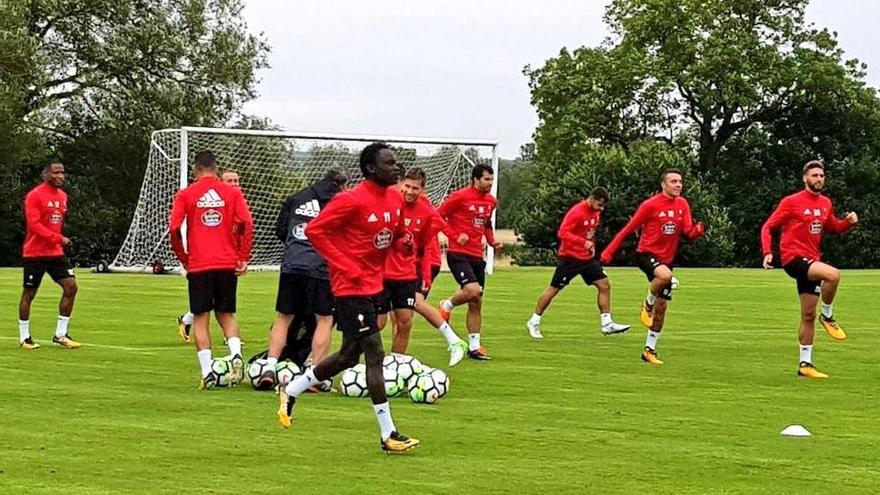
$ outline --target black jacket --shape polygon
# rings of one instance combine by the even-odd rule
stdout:
[[[276,222],[276,235],[279,240],[284,243],[284,250],[281,266],[282,273],[299,273],[321,279],[329,279],[329,272],[326,263],[315,250],[305,234],[305,229],[309,221],[316,217],[321,210],[334,195],[341,191],[340,187],[334,182],[329,180],[320,180],[311,186],[291,195],[286,199]]]

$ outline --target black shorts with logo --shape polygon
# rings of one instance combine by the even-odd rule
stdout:
[[[236,313],[237,284],[238,278],[233,270],[212,270],[208,271],[187,274],[190,310],[194,315],[212,311],[223,313]]]
[[[607,278],[600,261],[594,258],[586,261],[565,257],[559,257],[556,269],[550,284],[550,286],[560,290],[566,287],[572,279],[579,275],[587,285],[592,284],[599,280]]]
[[[477,282],[483,290],[485,286],[485,278],[486,262],[481,258],[477,258],[465,255],[447,252],[447,262],[450,270],[453,276],[458,283],[462,287],[469,283]]]
[[[808,276],[809,266],[817,260],[804,257],[797,257],[783,266],[784,271],[792,278],[796,280],[798,294],[808,294],[819,295],[821,292],[821,281],[810,280]]]
[[[431,275],[432,287],[434,282],[441,271],[441,266],[437,265],[431,265]],[[418,291],[427,300],[431,290],[430,286],[427,290],[422,290],[421,283],[421,271],[422,270],[418,269],[419,286]]]
[[[673,267],[665,264],[657,257],[650,253],[640,253],[636,252],[637,261],[637,265],[646,276],[648,281],[650,282],[655,278],[654,271],[656,268],[662,265],[666,266],[673,271]],[[658,297],[667,300],[672,300],[672,286],[671,283],[664,285]]]
[[[48,273],[53,280],[57,283],[64,279],[75,277],[74,270],[67,257],[64,256],[55,258],[29,258],[23,259],[23,288],[36,289],[40,287],[44,274]]]
[[[301,315],[312,313],[323,316],[329,316],[333,314],[334,306],[334,300],[328,280],[320,279],[299,273],[282,273],[279,277],[279,281],[275,308],[278,313]]]
[[[378,332],[377,315],[380,308],[380,300],[381,295],[364,297],[348,296],[336,298],[336,319],[337,329],[343,333],[344,339],[359,339]]]
[[[420,281],[404,281],[386,280],[384,283],[384,290],[381,296],[379,311],[381,313],[386,313],[392,310],[399,309],[414,309],[415,303],[415,294],[419,291]]]

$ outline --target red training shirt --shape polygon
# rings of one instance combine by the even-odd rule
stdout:
[[[610,261],[624,240],[637,229],[641,228],[641,235],[636,249],[636,253],[647,253],[656,257],[664,264],[671,265],[676,255],[680,239],[683,234],[689,240],[700,236],[695,230],[690,206],[687,200],[680,196],[673,198],[666,196],[661,192],[641,203],[637,210],[631,219],[606,247],[602,253],[602,259]]]
[[[497,200],[490,193],[483,193],[473,186],[469,186],[458,190],[448,196],[438,209],[439,215],[449,224],[445,231],[449,240],[448,245],[448,252],[483,259],[483,248],[482,239],[484,235],[489,244],[494,244],[495,240],[491,222],[491,215],[497,205]],[[458,244],[458,237],[462,234],[468,235],[468,240],[464,245]]]
[[[214,176],[208,176],[200,179],[177,193],[173,202],[169,228],[172,249],[186,270],[191,273],[215,270],[234,270],[239,262],[247,262],[250,257],[253,238],[253,222],[247,202],[238,188],[231,186]],[[182,227],[186,221],[186,251],[183,246]]]
[[[836,218],[831,200],[826,196],[805,190],[789,195],[783,198],[761,229],[761,242],[763,255],[772,254],[772,231],[781,227],[780,249],[783,266],[797,257],[805,257],[819,261],[821,257],[820,247],[823,231],[842,234],[854,226],[846,220]]]
[[[67,194],[61,189],[45,182],[30,190],[25,197],[24,206],[24,211],[26,223],[26,232],[22,250],[22,258],[49,258],[64,257],[62,242],[62,230],[67,213]]]
[[[558,230],[557,235],[560,241],[558,256],[585,261],[589,260],[595,256],[595,245],[588,251],[585,244],[587,240],[594,241],[596,230],[600,223],[602,212],[591,207],[585,199],[571,207],[566,214]]]
[[[401,216],[404,200],[398,189],[380,185],[371,180],[365,180],[349,191],[337,194],[306,227],[306,233],[316,251],[324,258],[329,268],[332,294],[337,297],[365,297],[382,293],[386,258],[396,237],[401,236]]]
[[[421,272],[423,281],[430,285],[430,259],[427,255],[427,249],[430,245],[432,235],[436,240],[436,229],[433,223],[434,209],[425,196],[421,196],[412,204],[404,202],[402,214],[403,230],[403,236],[393,244],[385,262],[385,280],[400,281],[417,281],[417,272]]]

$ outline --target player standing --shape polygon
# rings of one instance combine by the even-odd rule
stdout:
[[[682,195],[683,181],[682,173],[677,169],[665,169],[661,175],[661,192],[644,201],[630,220],[605,248],[601,256],[601,263],[608,265],[623,241],[636,230],[641,228],[641,234],[636,250],[638,266],[645,274],[649,282],[649,289],[641,311],[641,321],[648,329],[645,346],[640,359],[650,364],[663,364],[656,352],[656,347],[664,322],[668,302],[676,285],[673,281],[673,264],[681,237],[692,241],[704,235],[704,225],[700,222],[694,224],[689,203]]]
[[[36,350],[41,346],[34,342],[30,334],[30,312],[32,302],[46,272],[62,289],[62,296],[59,305],[59,314],[52,343],[70,349],[80,348],[81,344],[68,336],[68,326],[78,288],[72,265],[65,255],[64,248],[72,243],[62,232],[68,209],[67,194],[61,189],[65,178],[65,169],[63,164],[57,161],[48,163],[43,169],[41,175],[43,182],[29,191],[24,199],[24,212],[26,224],[26,232],[22,250],[23,264],[23,288],[19,308],[20,349]]]
[[[821,194],[825,180],[824,164],[814,159],[805,165],[803,171],[804,190],[783,198],[761,229],[761,243],[764,256],[763,265],[766,270],[773,267],[772,240],[772,231],[781,228],[780,246],[782,265],[786,273],[795,280],[800,301],[801,315],[798,335],[800,346],[800,360],[797,375],[809,378],[827,378],[827,374],[818,371],[812,363],[812,350],[815,332],[816,309],[820,295],[823,303],[819,320],[829,336],[838,341],[846,340],[846,334],[834,319],[832,307],[840,279],[840,272],[832,266],[821,261],[820,247],[823,232],[842,233],[851,229],[859,221],[856,212],[848,212],[843,219],[836,218],[830,198]]]
[[[447,232],[449,240],[447,254],[448,267],[461,287],[452,297],[441,302],[439,309],[442,318],[448,321],[455,306],[468,303],[467,318],[469,357],[478,360],[491,360],[481,343],[482,317],[481,313],[485,278],[486,263],[483,257],[483,237],[496,250],[501,249],[502,243],[495,240],[491,217],[498,201],[490,193],[494,179],[493,169],[485,164],[478,164],[472,170],[472,184],[453,193],[442,203],[438,210],[439,215],[448,223]]]
[[[571,207],[564,217],[557,234],[560,241],[558,253],[558,263],[550,285],[538,299],[535,311],[526,326],[530,336],[536,339],[544,338],[539,327],[544,312],[559,292],[567,286],[570,281],[579,275],[587,285],[595,285],[598,291],[597,302],[600,313],[600,331],[605,335],[617,334],[629,330],[630,326],[613,322],[611,311],[611,286],[601,264],[595,257],[595,234],[600,222],[602,213],[609,198],[607,191],[601,187],[596,187],[587,198]]]
[[[209,327],[210,311],[214,312],[226,338],[230,353],[233,372],[231,382],[236,385],[244,375],[239,328],[235,317],[237,289],[237,277],[246,274],[253,238],[253,222],[247,203],[240,190],[221,181],[217,175],[217,165],[212,151],[202,151],[197,154],[194,165],[195,182],[178,193],[174,199],[169,226],[172,249],[187,273],[190,310],[194,313],[193,324],[198,358],[201,370],[200,389],[216,387],[219,377],[211,371],[212,355]],[[187,249],[184,251],[182,225],[187,224],[186,233]]]

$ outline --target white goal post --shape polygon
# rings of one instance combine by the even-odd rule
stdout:
[[[283,246],[275,236],[275,222],[284,199],[289,195],[319,180],[330,167],[343,168],[355,184],[362,179],[358,165],[359,150],[371,142],[384,141],[393,148],[399,162],[406,167],[420,166],[428,173],[427,194],[436,206],[451,192],[470,183],[471,168],[479,163],[489,164],[495,172],[492,194],[498,196],[498,141],[486,140],[331,134],[191,127],[153,131],[151,138],[148,161],[139,197],[128,233],[118,253],[107,269],[117,272],[150,272],[155,261],[162,263],[167,270],[179,271],[179,264],[170,247],[168,223],[171,205],[176,192],[188,185],[191,179],[191,165],[197,153],[206,149],[214,152],[221,170],[236,170],[240,176],[242,189],[251,209],[255,226],[253,251],[250,263],[253,270],[278,270]],[[487,271],[491,273],[494,260],[493,248],[487,247]]]

